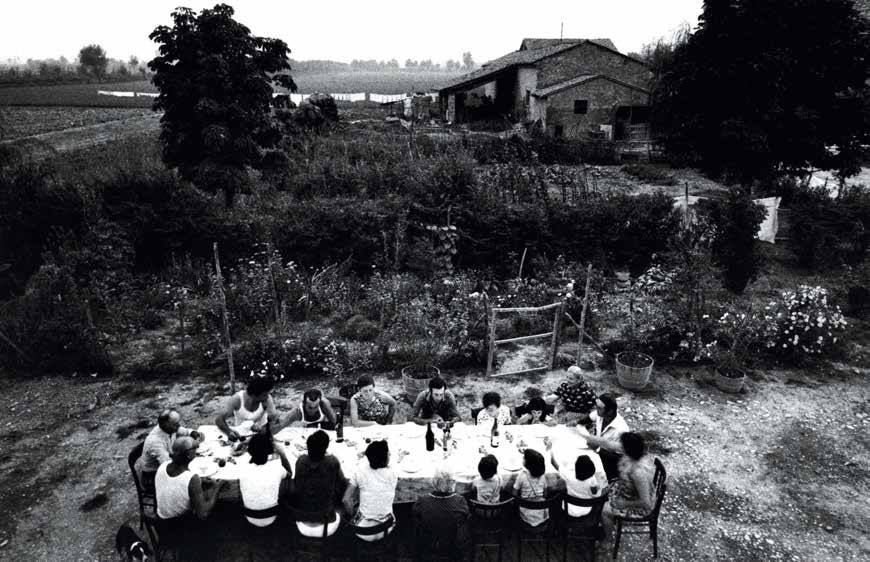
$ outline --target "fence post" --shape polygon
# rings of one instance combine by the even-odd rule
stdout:
[[[557,308],[554,316],[553,333],[551,343],[551,355],[550,368],[551,370],[555,369],[556,360],[559,341],[559,332],[561,324],[561,321],[565,306],[565,301],[563,297],[558,308]]]
[[[218,249],[218,243],[214,241],[213,248],[216,274],[221,305],[226,343],[226,352],[229,370],[231,387],[231,392],[235,394],[235,375],[232,354],[232,348],[226,300],[224,291]]]
[[[489,325],[489,344],[487,364],[487,370],[486,372],[487,376],[491,376],[493,372],[494,347],[496,323],[496,316],[495,309],[491,309],[488,311],[491,315]]]

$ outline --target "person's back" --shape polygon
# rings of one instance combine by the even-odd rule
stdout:
[[[462,544],[466,538],[466,527],[469,514],[469,509],[466,499],[458,494],[438,494],[430,493],[419,498],[413,507],[416,520],[425,531],[425,536],[445,548],[453,544]]]
[[[239,483],[243,504],[247,509],[260,511],[277,507],[281,483],[287,475],[289,464],[282,449],[278,449],[279,462],[270,462],[270,457],[275,450],[272,441],[272,437],[264,434],[257,434],[252,437],[248,448],[251,458],[249,463],[240,466]],[[275,516],[260,518],[245,516],[252,525],[263,527],[270,525],[276,520]]]
[[[545,471],[546,467],[543,456],[538,452],[532,449],[525,449],[524,454],[524,468],[517,477],[513,487],[515,495],[524,500],[537,501],[542,501],[546,499],[548,487]],[[550,516],[547,510],[530,509],[521,507],[519,511],[521,519],[529,525],[536,527],[546,522]]]
[[[474,478],[472,482],[472,487],[476,492],[475,500],[481,503],[492,504],[499,503],[501,499],[502,478],[497,474],[498,464],[498,459],[493,455],[486,455],[479,460],[478,469],[479,475]]]
[[[294,481],[296,492],[294,506],[299,511],[317,517],[317,521],[297,521],[297,527],[301,533],[310,536],[320,536],[322,529],[321,517],[325,516],[328,523],[327,536],[336,531],[340,522],[340,516],[335,508],[345,490],[347,483],[338,460],[334,456],[325,454],[329,443],[329,437],[324,431],[319,430],[308,438],[307,443],[309,453],[299,457],[296,464]]]
[[[179,474],[173,476],[168,473],[167,469],[170,464],[170,460],[160,465],[155,476],[155,484],[157,507],[157,514],[160,519],[170,519],[191,513],[191,502],[189,492],[189,483],[194,474],[191,470],[185,470]]]
[[[580,499],[591,499],[598,496],[602,488],[597,474],[595,464],[588,455],[579,455],[573,467],[560,467],[560,475],[565,482],[567,495]],[[569,505],[567,514],[571,517],[583,517],[591,511],[591,507]]]

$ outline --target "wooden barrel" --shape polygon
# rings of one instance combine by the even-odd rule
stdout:
[[[622,387],[632,390],[640,390],[644,389],[650,378],[653,366],[653,358],[643,353],[633,352],[622,352],[616,356],[616,366],[618,382]]]

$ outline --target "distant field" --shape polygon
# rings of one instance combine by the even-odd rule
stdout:
[[[418,91],[430,92],[455,77],[458,73],[436,72],[361,72],[322,73],[292,73],[300,93],[350,93],[363,92],[385,94],[394,94]],[[106,84],[12,87],[0,88],[0,105],[57,106],[139,108],[151,108],[153,98],[126,98],[98,95],[97,90],[114,91],[154,92],[156,88],[148,81]]]
[[[16,139],[66,129],[89,126],[112,121],[118,121],[147,116],[153,112],[148,108],[106,108],[84,107],[68,107],[52,106],[48,107],[30,106],[9,107],[2,110],[4,122],[7,128],[4,140]]]

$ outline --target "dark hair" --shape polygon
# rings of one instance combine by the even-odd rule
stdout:
[[[481,477],[488,480],[496,474],[498,466],[498,460],[494,455],[488,454],[481,458],[478,465],[478,471]]]
[[[616,398],[613,394],[605,393],[599,396],[598,399],[604,404],[605,410],[610,412],[617,413],[617,403]]]
[[[366,449],[365,454],[369,462],[371,468],[375,470],[387,467],[389,454],[389,448],[386,440],[377,440],[370,443]]]
[[[434,389],[438,389],[445,388],[446,390],[447,385],[445,381],[441,377],[436,375],[436,376],[429,380],[428,386],[430,390]]]
[[[324,457],[330,441],[328,434],[322,430],[318,430],[306,439],[308,454],[311,460],[316,462],[322,460]]]
[[[486,392],[482,398],[483,407],[486,408],[494,404],[497,408],[501,406],[501,398],[498,392]]]
[[[269,392],[273,389],[274,384],[272,378],[268,376],[255,376],[248,381],[247,390],[249,395],[259,396]]]
[[[311,402],[315,402],[320,400],[322,396],[322,392],[318,389],[311,389],[306,391],[303,396],[305,400]]]
[[[257,433],[250,437],[248,445],[248,452],[251,457],[250,463],[260,465],[265,464],[268,460],[268,458],[274,451],[272,436],[264,433]]]
[[[541,415],[539,421],[545,421],[547,416],[547,405],[545,401],[542,397],[538,396],[530,399],[527,405],[527,413],[531,414],[532,410],[541,410]]]
[[[636,461],[642,458],[646,452],[646,445],[643,437],[637,433],[633,432],[625,432],[620,435],[620,441],[625,455]]]
[[[528,448],[524,452],[524,465],[531,475],[536,478],[543,476],[545,472],[545,461],[543,456],[538,451]]]
[[[577,457],[575,464],[575,476],[577,480],[585,480],[593,476],[596,471],[595,465],[589,456],[584,454]]]
[[[367,386],[374,386],[374,381],[373,377],[369,374],[362,374],[357,380],[357,389],[361,389]]]

